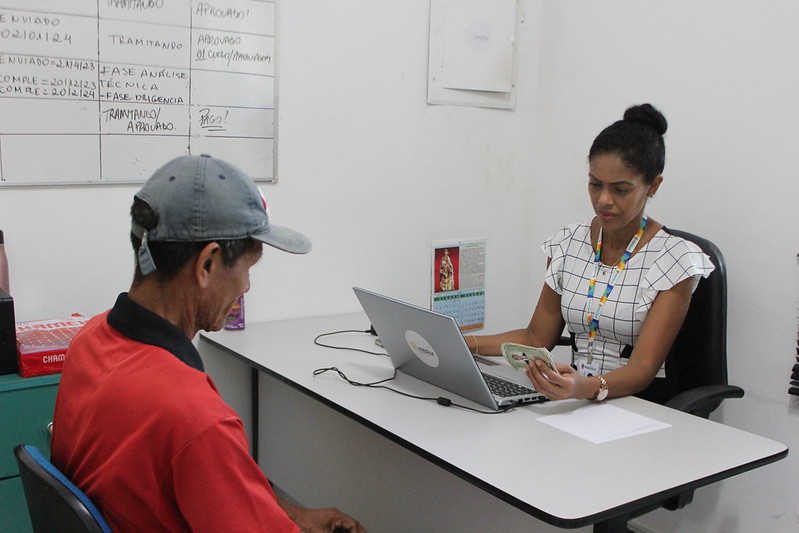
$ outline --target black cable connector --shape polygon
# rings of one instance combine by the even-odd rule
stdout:
[[[372,325],[370,325],[370,329],[366,330],[345,330],[323,333],[316,336],[314,340],[314,344],[322,347],[340,350],[347,350],[360,352],[372,355],[377,355],[386,356],[386,352],[379,352],[344,346],[339,346],[321,343],[319,339],[328,336],[346,333],[362,333],[374,335],[377,335],[376,331]]]
[[[327,372],[334,372],[347,383],[353,386],[365,387],[379,389],[384,389],[406,397],[428,401],[434,401],[442,406],[449,407],[451,406],[481,414],[499,414],[507,412],[513,408],[513,405],[504,406],[496,411],[488,411],[477,409],[471,407],[456,403],[445,397],[425,397],[412,394],[390,387],[384,385],[384,383],[394,380],[398,374],[395,368],[392,376],[375,382],[367,383],[357,382],[349,379],[338,367],[316,368],[312,375],[318,376]]]

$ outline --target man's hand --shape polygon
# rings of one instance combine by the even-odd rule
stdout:
[[[320,509],[304,509],[295,521],[304,533],[366,533],[366,530],[354,519],[334,508],[324,508]]]
[[[296,506],[278,497],[278,502],[288,515],[300,528],[303,533],[367,533],[365,529],[360,525],[358,521],[351,517],[334,508],[309,509]]]

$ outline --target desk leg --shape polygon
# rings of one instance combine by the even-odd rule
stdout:
[[[255,462],[258,463],[259,457],[259,379],[260,371],[252,366],[251,371],[251,408],[252,412],[251,416],[252,434],[251,440],[252,456]]]
[[[629,516],[623,514],[622,516],[609,519],[595,524],[593,528],[593,533],[628,533],[629,531],[627,525]]]

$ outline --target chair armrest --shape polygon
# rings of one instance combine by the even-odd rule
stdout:
[[[738,386],[730,385],[709,385],[699,387],[680,393],[664,404],[668,407],[699,416],[707,419],[711,412],[717,408],[722,401],[727,398],[740,398],[744,396],[744,390]]]

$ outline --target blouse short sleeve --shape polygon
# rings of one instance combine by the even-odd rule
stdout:
[[[693,277],[698,281],[700,277],[706,279],[715,268],[707,255],[693,242],[668,234],[658,256],[646,273],[641,283],[641,297],[637,312],[646,312],[651,306],[658,292],[669,290],[685,279]]]
[[[563,227],[546,240],[542,242],[540,246],[542,251],[550,259],[545,275],[545,283],[557,293],[562,295],[563,291],[563,280],[564,264],[572,246],[576,233],[580,233],[578,230],[585,224],[574,224]],[[577,239],[582,242],[585,239]]]

